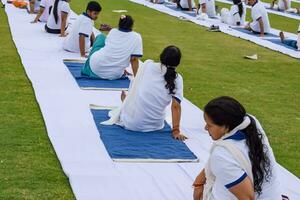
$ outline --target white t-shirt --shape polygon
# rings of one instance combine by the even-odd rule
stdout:
[[[226,148],[217,146],[212,153],[210,159],[210,164],[212,173],[216,176],[215,184],[213,185],[212,194],[215,200],[234,200],[238,199],[228,190],[232,187],[238,184],[244,180],[247,176],[246,172],[242,168],[239,163]],[[263,144],[265,144],[268,150],[267,150],[271,163],[272,174],[268,182],[265,181],[262,186],[262,193],[259,197],[256,193],[256,200],[280,200],[281,198],[280,182],[277,174],[276,161],[273,154],[272,149],[269,144],[266,137],[263,140]],[[244,134],[238,131],[235,135],[231,136],[231,139],[226,140],[233,143],[240,150],[247,160],[251,163],[248,153],[249,149],[246,143],[246,139],[241,139]]]
[[[50,7],[54,8],[53,7],[54,0],[41,0],[40,7],[44,8],[44,11],[40,17],[39,21],[40,20],[42,22],[47,22],[49,16],[50,8]]]
[[[288,5],[287,9],[285,7],[285,5],[283,0],[279,0],[278,3],[278,8],[281,10],[285,10],[290,9],[291,7],[291,0],[285,0],[287,1],[287,5]]]
[[[166,109],[168,105],[172,102],[173,96],[179,101],[183,101],[183,79],[179,73],[175,81],[175,94],[170,94],[168,89],[165,88],[166,82],[164,78],[167,69],[159,63],[156,63],[151,60],[147,60],[144,64],[144,74],[143,78],[138,86],[135,101],[135,111],[133,112],[130,110],[126,110],[126,106],[121,112],[120,119],[121,123],[125,128],[130,130],[137,131],[147,132],[162,129],[164,126],[164,122],[166,113]]]
[[[41,0],[35,0],[34,7],[34,12],[38,12],[40,8],[40,6]],[[28,9],[30,10],[30,2],[28,5]],[[31,2],[30,0],[28,1]]]
[[[204,4],[206,4],[206,13],[208,16],[209,17],[215,17],[216,15],[215,1],[213,0],[199,0],[199,4],[202,6]]]
[[[180,6],[185,9],[188,9],[189,8],[188,1],[189,0],[180,0]],[[194,0],[191,0],[192,9],[193,8],[195,8],[195,5]]]
[[[230,10],[231,22],[230,24],[233,25],[237,25],[237,22],[240,22],[240,25],[244,25],[245,24],[246,14],[246,9],[247,11],[246,6],[244,2],[242,3],[243,7],[243,12],[242,16],[240,16],[239,11],[238,5],[232,5]]]
[[[47,27],[51,29],[61,29],[61,12],[68,14],[70,13],[70,8],[69,3],[63,0],[59,0],[57,8],[58,20],[56,24],[53,11],[54,10],[54,6],[52,7],[50,15],[47,21]],[[67,20],[66,27],[68,26],[68,18]]]
[[[298,32],[298,36],[297,41],[298,51],[300,51],[300,26],[299,24]]]
[[[85,13],[82,13],[72,25],[71,31],[65,39],[63,44],[63,48],[68,51],[77,53],[80,52],[79,43],[79,36],[82,35],[85,37],[85,52],[89,52],[88,51],[91,45],[90,38],[93,32],[94,21]]]
[[[264,33],[269,33],[270,31],[270,25],[268,15],[266,10],[263,4],[258,0],[257,1],[253,6],[251,10],[251,16],[253,21],[250,24],[251,29],[256,32],[260,32],[260,29],[258,20],[261,18],[263,22],[264,26]]]
[[[142,39],[139,33],[132,31],[128,32],[116,29],[112,29],[107,36],[105,42],[105,46],[101,49],[93,54],[90,58],[90,66],[93,73],[104,79],[108,79],[112,80],[120,78],[124,73],[125,68],[129,67],[130,63],[131,57],[142,57],[143,53]]]

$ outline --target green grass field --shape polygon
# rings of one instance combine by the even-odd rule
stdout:
[[[129,2],[124,0],[102,0],[103,11],[96,23],[97,28],[101,22],[116,26],[120,14],[112,13],[113,9],[126,9],[135,20],[135,30],[143,36],[144,52],[143,60],[150,59],[158,60],[159,53],[166,45],[173,44],[181,48],[183,55],[182,63],[179,71],[183,75],[185,87],[185,97],[201,108],[211,99],[217,96],[224,95],[233,96],[243,103],[250,114],[254,114],[262,123],[268,135],[278,162],[299,177],[300,173],[300,155],[299,150],[300,138],[298,134],[300,130],[300,61],[242,40],[220,33],[207,32],[206,29],[185,21],[180,21],[175,18]],[[0,82],[0,125],[0,199],[74,199],[67,177],[64,175],[47,135],[44,123],[29,80],[26,75],[11,37],[5,11],[0,9],[0,57],[1,61],[0,70],[2,76]],[[270,14],[271,23],[273,27],[287,31],[295,32],[299,24],[298,20],[293,20]],[[82,13],[85,9],[88,0],[72,0],[71,5],[72,9],[78,13]],[[253,61],[243,59],[243,55],[248,55],[258,53],[259,60]]]

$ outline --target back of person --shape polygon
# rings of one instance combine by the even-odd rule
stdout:
[[[112,29],[107,36],[104,47],[98,51],[93,54],[90,58],[90,67],[93,72],[94,73],[101,78],[106,79],[111,79],[111,80],[120,78],[123,76],[125,68],[129,67],[131,56],[141,57],[143,53],[142,46],[142,40],[141,35],[133,31],[125,31],[121,29]]]
[[[199,4],[202,5],[202,4],[206,4],[206,14],[209,15],[207,16],[211,18],[216,17],[216,13],[215,0],[199,0]]]
[[[79,16],[76,21],[72,24],[72,28],[69,34],[64,41],[63,46],[64,49],[71,52],[80,52],[79,43],[79,36],[80,34],[84,34],[85,38],[85,50],[88,50],[91,46],[91,36],[93,31],[94,21],[85,13],[84,13],[80,15]]]
[[[188,9],[189,7],[188,0],[180,0],[180,2],[179,2],[181,7],[184,9]],[[195,5],[194,0],[191,0],[191,4],[192,8],[195,8]]]
[[[242,2],[243,9],[243,13],[241,17],[239,13],[239,9],[238,5],[232,5],[230,11],[230,15],[232,16],[232,20],[230,24],[233,25],[237,25],[237,22],[240,22],[240,25],[244,25],[245,24],[246,14],[246,6],[244,2]]]
[[[44,22],[48,22],[47,21],[49,17],[50,12],[53,6],[54,0],[41,0],[40,7],[43,7],[45,9],[43,13],[40,18],[40,21]]]
[[[70,7],[68,2],[64,0],[59,0],[57,7],[57,12],[58,18],[57,22],[55,21],[54,12],[54,4],[51,10],[50,15],[47,21],[47,24],[46,24],[49,29],[58,30],[62,29],[61,28],[61,12],[68,14],[70,13]],[[66,24],[66,29],[68,25],[68,21]]]
[[[245,172],[241,167],[239,163],[228,150],[224,147],[216,146],[211,156],[211,161],[210,165],[213,173],[214,171],[217,175],[221,171],[228,171],[225,173],[223,173],[223,176],[217,176],[215,183],[212,193],[215,200],[232,200],[236,198],[226,187],[233,184],[239,180]],[[270,159],[271,176],[268,181],[264,181],[262,187],[262,191],[261,195],[255,194],[257,200],[281,200],[281,194],[279,182],[277,172],[276,162],[271,148],[267,140],[267,138],[263,138],[263,144],[265,145],[267,154]],[[251,163],[249,156],[249,149],[244,138],[242,141],[238,135],[245,133],[238,132],[231,139],[224,139],[235,145],[240,151],[247,160]],[[224,182],[228,183],[224,188]]]
[[[175,80],[175,94],[170,94],[169,89],[165,88],[166,82],[164,76],[166,73],[167,68],[160,63],[156,63],[151,60],[147,60],[144,64],[144,74],[143,78],[140,83],[137,91],[137,95],[135,101],[135,108],[134,113],[131,113],[131,110],[127,112],[126,107],[122,112],[120,118],[124,125],[126,129],[137,131],[141,131],[145,132],[157,130],[164,128],[165,112],[167,107],[171,102],[174,97],[182,101],[183,99],[183,81],[181,75],[178,74],[177,78]]]
[[[260,32],[260,29],[258,20],[261,18],[263,22],[264,26],[264,33],[269,33],[270,31],[270,25],[269,21],[268,14],[265,7],[264,6],[260,1],[257,1],[253,6],[251,12],[251,14],[253,21],[250,25],[251,29],[256,32]]]

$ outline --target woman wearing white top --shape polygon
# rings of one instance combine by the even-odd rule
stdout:
[[[53,8],[52,8],[46,24],[45,27],[46,32],[56,34],[60,34],[61,37],[64,37],[68,34],[64,33],[67,28],[68,24],[67,19],[68,21],[68,16],[70,12],[70,8],[69,4],[70,0],[55,0],[54,3]]]
[[[220,97],[210,101],[204,108],[204,118],[206,122],[205,128],[215,142],[211,151],[210,157],[204,170],[203,169],[194,182],[194,200],[204,199],[225,200],[233,200],[237,199],[248,200],[256,199],[260,200],[267,199],[277,200],[281,199],[281,194],[276,165],[276,161],[266,136],[258,121],[253,117],[247,114],[243,106],[237,101],[230,97]],[[222,146],[219,144],[226,144],[228,145]]]
[[[221,21],[224,23],[231,25],[239,26],[243,26],[245,24],[246,12],[246,5],[240,0],[233,0],[233,4],[235,5],[232,5],[230,11],[226,8],[222,8],[221,11]]]
[[[165,124],[166,109],[171,103],[172,118],[173,138],[183,140],[187,138],[180,133],[181,102],[183,99],[183,81],[181,76],[176,71],[176,69],[180,63],[181,55],[179,48],[172,46],[167,46],[160,55],[160,63],[156,63],[151,60],[147,60],[142,67],[143,73],[142,77],[138,83],[134,99],[130,99],[134,101],[134,106],[130,108],[130,106],[126,107],[126,103],[121,109],[120,116],[120,124],[125,128],[129,130],[146,132],[158,130],[162,129]],[[123,100],[131,97],[126,97],[123,92],[121,98]]]
[[[131,16],[127,15],[121,15],[119,22],[119,29],[113,28],[106,37],[102,33],[96,37],[95,42],[87,60],[84,67],[81,72],[85,75],[94,78],[113,80],[122,78],[126,73],[125,69],[131,64],[132,70],[134,75],[136,74],[139,64],[137,59],[143,55],[142,39],[139,33],[132,31],[133,26],[134,22]]]
[[[37,14],[35,19],[30,23],[37,23],[38,21],[43,22],[47,22],[48,18],[54,2],[54,0],[41,0],[40,7],[38,14]]]

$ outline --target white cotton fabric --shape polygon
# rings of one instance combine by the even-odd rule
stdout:
[[[125,70],[130,64],[131,57],[141,57],[143,54],[142,38],[139,33],[133,31],[127,32],[121,31],[117,29],[112,29],[107,36],[105,43],[105,47],[104,47],[93,54],[90,58],[90,65],[91,69],[95,74],[104,79],[111,79],[109,80],[117,79],[123,76]]]
[[[51,10],[50,16],[48,18],[47,23],[47,27],[51,29],[61,29],[61,12],[63,12],[69,14],[70,12],[70,7],[68,2],[61,0],[60,0],[57,7],[58,20],[56,24],[56,22],[54,16],[53,9],[54,11],[54,5],[53,8]],[[68,25],[68,19],[67,17],[66,28]]]
[[[35,0],[34,7],[34,12],[38,12],[40,7],[41,0]],[[30,11],[30,2],[29,4],[30,0],[28,3],[28,8]]]
[[[285,7],[284,0],[278,0],[278,8],[281,10],[287,10],[291,8],[291,0],[286,0],[287,2],[288,7],[286,9]]]
[[[186,9],[189,8],[188,1],[189,0],[180,0],[180,5],[181,7]],[[195,5],[194,0],[191,0],[192,9],[193,8],[195,8]]]
[[[166,114],[166,110],[168,106],[172,101],[173,97],[175,97],[181,101],[183,100],[183,81],[180,73],[175,80],[175,94],[170,94],[168,89],[165,88],[166,82],[164,78],[167,69],[159,63],[156,63],[151,60],[147,60],[144,64],[144,72],[143,79],[139,83],[137,90],[133,109],[129,107],[124,106],[121,110],[120,119],[122,126],[129,130],[146,132],[158,130],[162,129],[164,126],[164,122]]]
[[[232,5],[229,11],[227,8],[222,8],[221,13],[221,18],[222,22],[223,22],[230,25],[234,25],[236,26],[239,21],[241,27],[245,25],[246,14],[247,8],[246,10],[246,6],[243,2],[243,13],[241,17],[239,13],[238,5]]]
[[[32,84],[36,98],[46,125],[48,135],[63,170],[69,180],[76,199],[81,200],[97,200],[102,199],[117,200],[121,199],[136,200],[177,200],[192,199],[193,190],[191,186],[194,179],[203,167],[207,160],[212,142],[209,136],[204,130],[203,112],[185,98],[182,104],[182,115],[181,126],[182,130],[189,138],[185,143],[200,159],[200,163],[170,163],[164,164],[150,163],[116,163],[111,160],[101,140],[89,109],[89,104],[96,104],[106,106],[117,106],[121,105],[120,92],[104,91],[84,91],[79,88],[69,71],[63,64],[62,59],[67,58],[78,58],[78,54],[64,51],[61,47],[64,39],[52,34],[45,34],[43,23],[31,24],[27,23],[33,18],[24,10],[15,8],[7,3],[5,9],[7,14],[13,40],[16,46],[26,73]],[[277,165],[283,190],[292,199],[300,199],[300,183],[299,179],[282,167]],[[167,109],[166,119],[170,125],[171,119],[170,109]],[[69,22],[74,23],[75,14],[71,14]]]
[[[91,46],[91,36],[93,32],[94,21],[85,13],[83,15],[82,13],[72,25],[71,29],[68,35],[65,39],[63,44],[63,48],[68,51],[78,53],[80,52],[79,41],[79,39],[80,35],[84,36],[85,40],[85,52],[88,52]]]
[[[213,18],[213,17],[217,16],[216,15],[215,0],[199,0],[199,4],[202,6],[204,4],[206,4],[206,13],[208,16],[209,17]]]
[[[270,31],[270,24],[268,14],[263,4],[259,1],[252,7],[251,11],[252,23],[251,21],[250,26],[253,31],[260,32],[260,28],[258,20],[261,18],[263,22],[264,28],[264,33],[269,33]]]
[[[53,6],[54,0],[41,0],[40,4],[41,5],[39,6],[44,8],[44,11],[40,17],[39,21],[40,20],[42,22],[47,22],[49,16],[50,8],[51,7]]]

